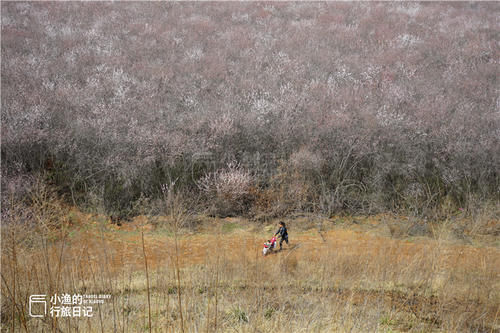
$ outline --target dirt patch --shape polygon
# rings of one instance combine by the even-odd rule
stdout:
[[[395,239],[350,229],[333,229],[319,233],[314,229],[290,235],[290,245],[284,245],[284,251],[261,259],[265,262],[274,262],[287,255],[291,248],[299,244],[299,248],[294,249],[294,257],[299,263],[303,261],[318,261],[326,254],[370,258],[384,258],[395,265],[413,262],[423,256],[438,255],[437,262],[443,270],[460,267],[465,270],[480,270],[491,265],[500,267],[500,251],[492,247],[477,248],[472,246],[439,242],[428,239],[422,239],[417,242]],[[71,247],[85,250],[87,260],[98,259],[105,253],[109,258],[110,270],[119,271],[124,265],[140,269],[144,268],[144,256],[142,252],[141,232],[144,232],[145,245],[148,262],[151,268],[171,264],[171,260],[175,253],[175,240],[172,234],[164,230],[154,230],[152,226],[143,219],[121,226],[107,226],[105,231],[100,232],[98,228],[90,228],[77,234],[71,241]],[[227,252],[226,260],[239,260],[243,257],[252,258],[261,255],[262,246],[268,235],[253,232],[242,228],[237,221],[224,221],[223,232],[216,234],[199,234],[183,235],[178,238],[178,253],[181,259],[180,263],[183,267],[204,263],[208,253],[219,251]],[[437,247],[440,253],[435,254]],[[371,223],[378,224],[377,220]],[[95,226],[97,222],[91,222]]]

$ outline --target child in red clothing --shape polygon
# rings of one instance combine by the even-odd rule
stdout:
[[[276,237],[274,237],[270,240],[268,240],[265,244],[264,242],[263,254],[264,256],[269,252],[273,250],[276,246]]]

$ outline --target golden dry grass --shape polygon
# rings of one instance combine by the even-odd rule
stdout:
[[[123,332],[148,331],[150,318],[152,332],[235,332],[355,332],[380,331],[498,332],[500,328],[500,250],[494,246],[473,246],[450,242],[446,238],[392,239],[377,218],[361,221],[368,229],[349,226],[331,228],[319,234],[315,228],[292,231],[290,247],[279,253],[262,258],[261,251],[262,243],[275,227],[251,227],[251,223],[235,219],[220,221],[207,218],[197,233],[185,229],[178,238],[179,252],[179,281],[176,275],[175,237],[165,228],[154,229],[147,218],[141,217],[120,227],[110,225],[100,216],[86,215],[73,211],[72,225],[59,230],[47,245],[20,245],[11,237],[24,238],[21,234],[15,235],[4,232],[2,244],[2,331]],[[96,308],[92,318],[37,319],[27,316],[27,300],[30,294],[105,293],[112,295],[111,300]],[[151,315],[149,319],[146,272],[141,237],[142,230],[149,273]],[[34,244],[43,244],[44,236],[33,237]],[[179,310],[179,296],[183,306]]]

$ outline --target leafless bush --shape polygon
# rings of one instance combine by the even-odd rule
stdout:
[[[304,147],[299,150],[291,154],[289,161],[292,167],[301,173],[307,174],[308,173],[320,173],[324,162],[321,156]]]
[[[253,181],[251,174],[236,162],[229,162],[227,167],[208,174],[199,180],[197,184],[201,190],[210,198],[215,199],[215,213],[221,215],[228,215],[242,213],[245,209],[251,199],[250,192]]]

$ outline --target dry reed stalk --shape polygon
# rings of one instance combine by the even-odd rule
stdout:
[[[13,260],[11,260],[11,264],[12,268],[11,268],[13,276],[13,291],[12,310],[12,332],[15,332],[15,304],[17,303],[16,298],[16,279],[17,279],[16,275],[15,258],[15,236],[13,233],[12,238],[12,244]]]
[[[147,258],[145,248],[144,236],[144,232],[142,230],[141,234],[142,238],[142,244],[144,260],[145,267],[146,273],[147,294],[148,306],[148,316],[149,328],[149,332],[152,332],[151,313],[150,294],[149,275],[148,269]]]
[[[177,226],[175,226],[174,229],[175,254],[175,268],[176,272],[177,288],[178,303],[179,309],[179,313],[181,324],[181,331],[184,332],[184,321],[182,305],[181,286],[180,268],[179,259],[178,239],[177,232]],[[177,225],[176,221],[175,224]]]
[[[41,240],[43,247],[44,257],[47,274],[46,275],[49,285],[49,295],[53,295],[55,292],[55,288],[54,284],[52,280],[52,275],[50,267],[50,256],[48,250],[47,239],[41,234],[40,233]],[[51,327],[52,331],[55,331],[57,326],[57,318],[51,318]]]
[[[105,263],[106,273],[109,287],[109,291],[112,295],[113,293],[113,286],[111,274],[109,269],[108,250],[107,243],[104,238],[104,235],[103,230],[104,226],[102,224],[99,229],[100,230],[101,240],[103,247]],[[116,309],[115,304],[114,297],[112,297],[113,315],[113,332],[117,333],[117,331]]]
[[[56,277],[56,283],[55,288],[57,291],[59,287],[59,283],[63,280],[61,280],[61,275],[63,260],[63,256],[65,244],[65,235],[63,235],[63,237],[61,241],[61,246],[59,256],[57,272]]]
[[[219,285],[220,257],[220,253],[217,248],[215,248],[216,258],[216,265],[215,270],[216,274],[215,277],[215,307],[214,312],[215,310],[214,317],[214,331],[217,331],[218,327],[218,321],[217,323],[218,317],[218,307],[219,293],[218,295],[219,289]],[[217,233],[216,244],[220,244],[221,233],[220,224],[218,220],[216,221],[218,228]]]
[[[167,331],[171,330],[170,329],[169,309],[170,305],[170,294],[168,288],[168,284],[165,284],[164,293],[164,299],[166,296],[166,311],[165,311],[167,319],[166,326]]]
[[[18,260],[17,248],[16,243],[15,234],[13,234],[13,249],[14,269],[14,284],[19,284],[15,281],[17,280]],[[27,325],[27,321],[26,316],[24,310],[24,306],[20,306],[18,307],[19,317],[20,323],[27,333],[28,330]],[[23,305],[22,304],[22,300],[18,301]],[[15,300],[15,295],[14,298]]]
[[[87,252],[88,257],[89,267],[91,271],[92,278],[94,283],[94,286],[97,286],[97,282],[94,269],[92,269],[92,263],[89,252]],[[104,333],[104,327],[101,310],[100,307],[98,307],[99,319],[101,329],[101,333]]]
[[[129,275],[128,292],[126,306],[127,312],[127,316],[126,321],[127,333],[128,331],[129,323],[130,311],[128,311],[131,297],[131,293],[132,277],[132,272],[129,268]]]
[[[18,305],[14,295],[8,286],[9,285],[7,281],[7,280],[3,274],[0,274],[2,281],[3,281],[8,295],[7,295],[12,304],[12,306],[11,310],[13,314],[13,317],[11,317],[12,322],[11,324],[14,330],[15,326],[15,313],[16,309],[21,314],[21,310]],[[2,294],[5,295],[5,292],[2,291]]]

